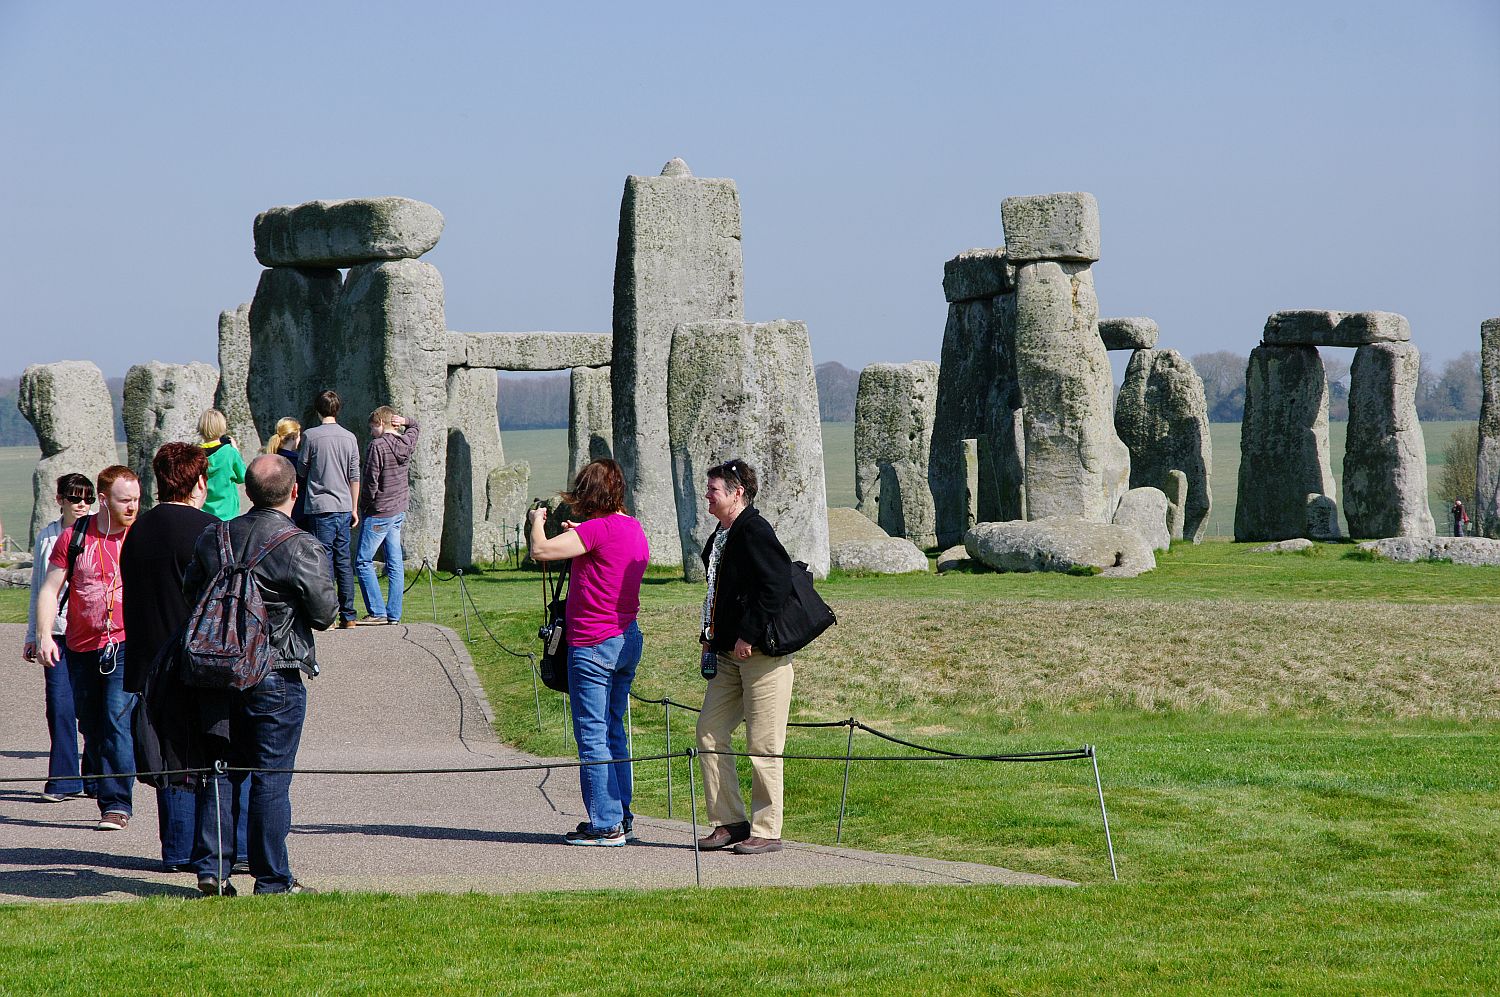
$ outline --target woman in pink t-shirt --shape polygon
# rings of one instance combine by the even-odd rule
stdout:
[[[564,521],[565,531],[550,539],[545,536],[546,508],[528,513],[530,556],[537,561],[571,560],[565,627],[568,651],[569,696],[580,761],[590,762],[629,757],[624,721],[630,687],[642,653],[643,639],[636,622],[641,583],[650,554],[641,523],[624,513],[624,476],[618,462],[598,458],[580,470],[564,500],[580,521]],[[581,791],[589,818],[563,837],[571,845],[621,846],[633,838],[632,781],[628,762],[580,767]]]

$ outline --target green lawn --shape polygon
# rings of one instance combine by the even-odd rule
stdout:
[[[701,992],[749,986],[768,992],[1298,992],[1477,993],[1500,989],[1500,786],[1491,761],[1500,749],[1500,621],[1494,572],[1437,564],[1399,565],[1346,558],[1347,546],[1320,547],[1313,556],[1256,554],[1248,545],[1177,545],[1154,572],[1134,580],[1010,575],[830,579],[820,585],[841,623],[799,658],[794,718],[857,717],[901,735],[967,752],[1097,744],[1122,877],[1111,881],[1090,769],[1081,761],[1022,766],[975,763],[855,764],[844,840],[853,846],[986,861],[1075,879],[1078,889],[877,887],[485,897],[328,896],[221,904],[155,900],[123,905],[29,906],[0,910],[0,993],[177,988],[249,993],[271,966],[283,991],[569,993],[595,985],[645,992]],[[643,589],[641,694],[698,702],[693,616],[702,591],[657,570]],[[506,740],[545,754],[569,753],[560,697],[547,692],[538,732],[528,665],[501,652],[473,625],[471,649]],[[500,640],[524,650],[535,644],[537,575],[500,570],[471,578],[471,593]],[[842,775],[840,763],[788,762],[787,836],[832,842]],[[664,765],[639,766],[637,809],[661,815],[667,807]],[[794,731],[790,753],[842,753],[844,732]],[[663,748],[661,710],[641,707],[635,716],[638,754]],[[436,586],[438,620],[464,632],[455,582]],[[687,767],[676,762],[673,812],[685,817]],[[691,743],[692,718],[674,710],[673,748]],[[430,613],[424,580],[407,603],[414,619]],[[0,593],[0,610],[14,620],[20,593]],[[888,750],[862,734],[855,752]],[[68,958],[87,937],[88,958]]]

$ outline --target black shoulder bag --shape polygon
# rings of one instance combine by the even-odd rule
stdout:
[[[549,587],[547,563],[542,561],[542,573],[544,620],[537,634],[544,647],[539,663],[539,674],[544,685],[555,691],[565,693],[569,691],[567,668],[568,650],[565,631],[566,607],[565,589],[571,562],[567,562],[557,571]]]
[[[815,590],[812,575],[806,563],[798,561],[790,564],[790,593],[780,612],[767,623],[760,645],[767,655],[775,657],[793,653],[808,645],[836,622],[836,615]]]

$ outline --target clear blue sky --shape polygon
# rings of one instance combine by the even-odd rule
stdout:
[[[698,175],[736,178],[744,211],[747,317],[806,319],[818,361],[937,359],[944,325],[941,264],[960,249],[1002,243],[999,203],[1007,195],[1084,189],[1101,202],[1103,258],[1095,270],[1103,314],[1155,316],[1167,347],[1249,352],[1269,311],[1294,307],[1397,310],[1410,317],[1418,345],[1438,361],[1477,347],[1480,320],[1500,314],[1500,3],[1489,0],[1414,3],[1208,3],[744,4],[0,3],[0,375],[43,360],[91,358],[112,375],[141,360],[215,360],[217,312],[251,298],[258,276],[250,229],[258,210],[311,199],[398,194],[433,202],[448,218],[442,243],[427,257],[446,277],[448,327],[461,330],[609,329],[619,196],[627,173],[655,173],[670,156],[684,156]]]

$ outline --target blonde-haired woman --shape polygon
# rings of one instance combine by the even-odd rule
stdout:
[[[228,434],[227,418],[217,408],[209,408],[203,412],[198,424],[201,444],[208,456],[207,496],[203,509],[222,520],[228,520],[240,514],[240,496],[238,486],[245,481],[245,465],[234,440]]]
[[[303,433],[301,423],[293,417],[284,417],[277,421],[274,433],[265,447],[265,453],[282,456],[291,462],[299,480],[305,477],[302,456]],[[296,525],[305,529],[304,516],[304,491],[299,487],[291,517]]]

